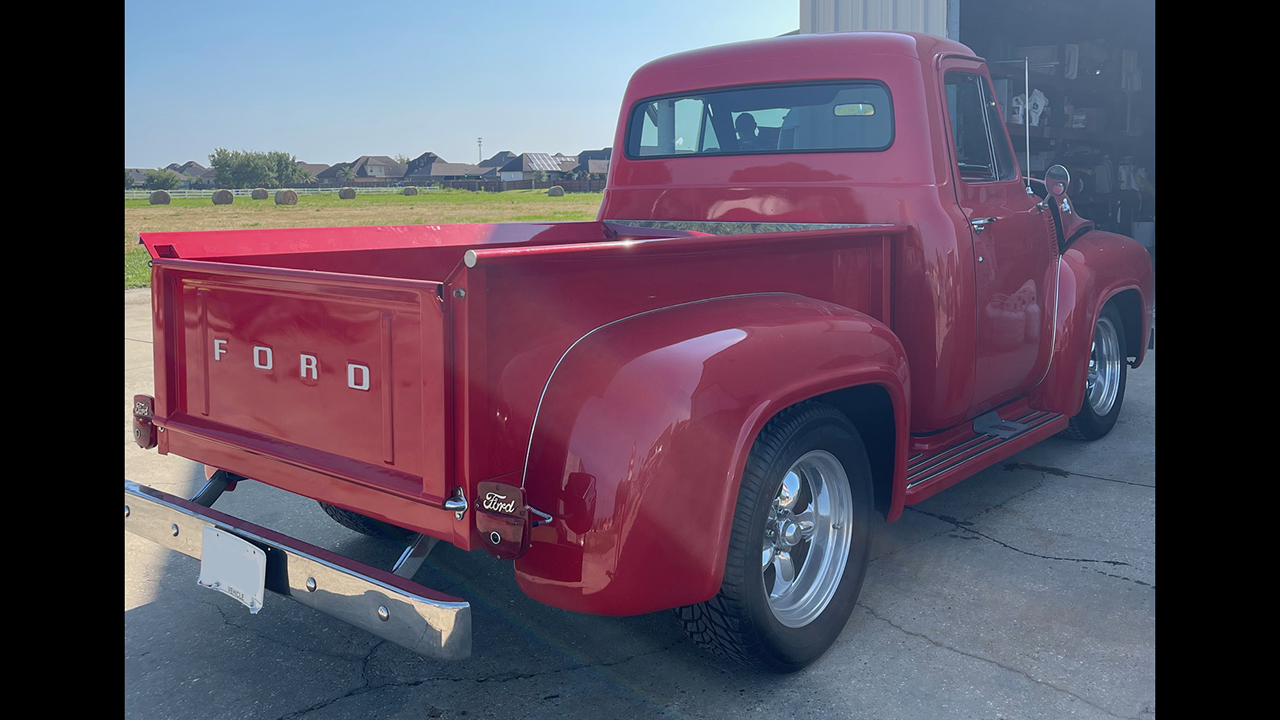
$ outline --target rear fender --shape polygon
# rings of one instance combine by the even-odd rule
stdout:
[[[806,399],[851,386],[875,384],[884,388],[893,406],[895,473],[891,517],[901,512],[907,439],[908,369],[903,347],[890,329],[868,315],[823,301],[788,294],[762,294],[720,298],[664,308],[603,326],[584,336],[565,353],[548,382],[535,419],[524,480],[529,504],[554,516],[554,522],[532,529],[530,550],[515,562],[517,582],[526,594],[544,603],[574,611],[615,615],[644,613],[704,601],[715,595],[721,585],[740,479],[751,446],[764,424],[781,409]]]
[[[1073,415],[1079,411],[1083,403],[1086,375],[1094,325],[1106,303],[1114,300],[1121,314],[1133,367],[1138,367],[1145,357],[1152,325],[1154,306],[1154,284],[1151,257],[1143,246],[1130,238],[1108,232],[1092,230],[1073,241],[1062,256],[1060,267],[1054,350],[1050,367],[1044,379],[1029,395],[1030,404],[1035,409]]]

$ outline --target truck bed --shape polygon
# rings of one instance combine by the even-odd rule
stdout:
[[[604,222],[250,230],[141,234],[140,239],[153,256],[153,305],[155,316],[156,422],[163,430],[158,448],[471,548],[471,516],[460,522],[441,506],[459,488],[471,499],[478,482],[521,473],[539,397],[555,364],[573,342],[601,324],[673,304],[726,295],[783,292],[830,300],[890,323],[892,239],[907,229],[897,226],[843,226],[797,231],[716,235],[669,227],[640,228]]]

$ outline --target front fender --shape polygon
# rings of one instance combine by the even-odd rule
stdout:
[[[822,393],[867,383],[882,385],[894,404],[897,468],[905,468],[908,396],[907,358],[897,337],[885,325],[863,313],[822,301],[787,294],[762,294],[712,299],[649,312],[599,328],[572,345],[550,376],[536,415],[524,480],[529,505],[555,515],[555,521],[532,530],[530,550],[514,563],[518,585],[533,599],[568,610],[615,615],[646,613],[707,600],[719,592],[741,474],[754,439],[768,419],[787,406]]]
[[[1105,304],[1114,298],[1120,298],[1129,348],[1135,359],[1132,367],[1137,367],[1145,357],[1154,312],[1154,279],[1150,255],[1142,245],[1130,238],[1112,233],[1092,230],[1072,242],[1061,257],[1053,354],[1049,370],[1044,379],[1030,394],[1029,400],[1032,408],[1071,415],[1080,411],[1083,402],[1087,368],[1095,322]]]

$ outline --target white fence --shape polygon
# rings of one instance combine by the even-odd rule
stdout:
[[[211,198],[216,189],[176,189],[167,191],[172,198]],[[403,194],[404,187],[366,187],[354,186],[358,194]],[[320,195],[335,194],[344,188],[336,187],[325,187],[321,188],[292,188],[299,196],[308,195]],[[128,189],[124,191],[124,199],[147,199],[153,191],[142,189]],[[252,188],[230,189],[234,197],[250,197],[253,192]],[[424,192],[439,189],[434,187],[418,187],[418,190]],[[273,196],[276,189],[268,188],[269,196]]]

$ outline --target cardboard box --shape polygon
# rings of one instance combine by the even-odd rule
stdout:
[[[1032,152],[1030,156],[1030,172],[1043,174],[1050,166],[1054,164],[1055,154],[1053,151],[1040,151],[1038,152]]]
[[[1105,110],[1102,108],[1075,108],[1073,114],[1071,127],[1075,129],[1083,129],[1091,131],[1105,131]]]

